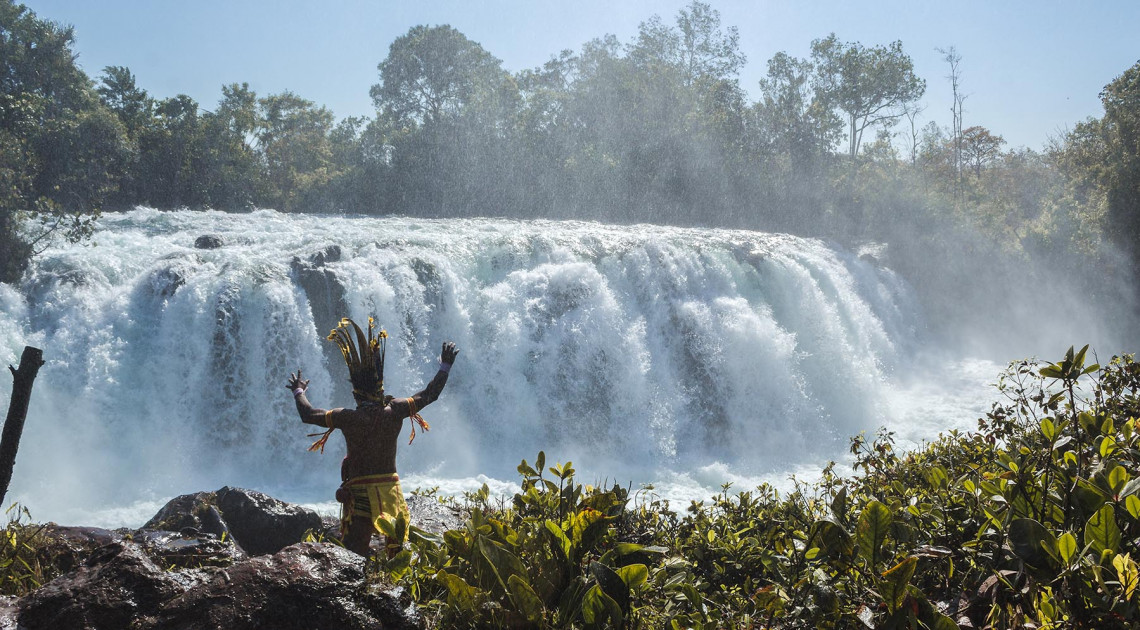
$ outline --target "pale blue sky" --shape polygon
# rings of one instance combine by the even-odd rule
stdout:
[[[577,49],[588,40],[611,32],[628,43],[641,22],[658,13],[668,24],[687,1],[601,0],[458,0],[409,2],[341,0],[303,2],[290,0],[98,0],[30,0],[25,3],[41,17],[75,25],[80,65],[95,78],[106,65],[127,65],[154,97],[188,93],[209,110],[218,100],[222,84],[246,81],[261,95],[288,89],[330,108],[338,117],[374,114],[368,88],[378,81],[377,67],[394,39],[416,24],[450,24],[503,61],[510,72],[537,66],[563,48]],[[739,27],[741,47],[748,59],[740,82],[754,99],[768,59],[779,51],[806,58],[812,40],[835,32],[841,40],[873,45],[900,40],[928,85],[923,119],[948,126],[950,102],[946,65],[934,48],[955,45],[962,57],[963,87],[967,94],[965,126],[984,125],[1014,145],[1040,149],[1048,137],[1102,111],[1097,95],[1104,85],[1140,59],[1140,1],[1078,2],[977,1],[937,2],[770,1],[712,0],[725,26]]]

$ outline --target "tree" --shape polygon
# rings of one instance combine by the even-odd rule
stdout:
[[[760,82],[763,97],[755,106],[762,141],[776,153],[789,155],[797,169],[820,161],[839,137],[842,123],[835,115],[824,93],[813,87],[814,69],[812,63],[780,52],[768,61],[768,73]]]
[[[816,66],[818,86],[847,117],[849,138],[849,157],[855,159],[865,130],[875,125],[890,126],[902,115],[903,106],[921,98],[925,90],[925,81],[914,75],[912,59],[903,52],[901,40],[888,45],[866,48],[858,43],[842,43],[832,34],[826,38],[813,41],[811,54]]]
[[[333,125],[333,116],[330,111],[287,91],[260,99],[261,122],[258,133],[259,146],[264,160],[272,201],[280,211],[291,212],[302,209],[305,196],[328,183],[332,175],[332,158],[329,134]]]
[[[720,13],[707,4],[694,0],[689,5],[678,12],[675,27],[666,26],[657,15],[640,24],[638,37],[630,47],[629,54],[631,60],[640,67],[667,66],[676,69],[680,74],[685,85],[689,86],[701,81],[712,82],[734,78],[746,59],[739,49],[739,35],[736,26],[721,30]]]
[[[87,76],[75,64],[73,29],[40,19],[26,7],[9,0],[0,0],[0,210],[0,282],[16,282],[33,255],[43,250],[55,235],[77,242],[89,237],[102,197],[115,186],[116,166],[85,143],[111,150],[110,161],[121,158],[122,129],[98,102]]]
[[[920,106],[916,103],[908,103],[903,106],[903,115],[907,119],[908,125],[909,146],[908,150],[910,162],[912,166],[917,164],[921,134],[921,130],[917,125],[917,117],[927,108],[924,106]]]
[[[702,77],[708,77],[714,79],[727,79],[735,75],[746,61],[746,57],[739,51],[739,36],[737,27],[730,27],[722,32],[720,28],[720,14],[707,4],[694,0],[688,7],[679,11],[677,18],[677,26],[681,36],[681,59],[687,80],[691,83]]]
[[[952,45],[946,49],[939,48],[935,50],[943,55],[944,60],[950,66],[950,71],[946,78],[950,80],[952,89],[952,125],[951,136],[954,148],[955,195],[960,198],[962,193],[962,180],[964,167],[963,156],[963,106],[966,95],[961,92],[961,56]]]
[[[199,180],[203,203],[211,207],[232,210],[247,210],[265,197],[264,184],[258,155],[254,147],[259,122],[257,94],[249,88],[248,83],[234,83],[222,86],[222,96],[213,112],[204,113],[194,160],[196,172],[195,177]]]
[[[983,168],[1000,155],[1001,147],[1007,142],[999,135],[995,135],[983,127],[979,126],[973,126],[962,131],[961,146],[962,160],[972,166],[976,177],[980,177]]]
[[[371,95],[378,111],[400,125],[420,125],[439,121],[445,116],[458,114],[481,97],[490,96],[507,76],[501,67],[501,62],[455,29],[447,25],[431,27],[421,25],[414,27],[391,44],[388,56],[378,66],[382,82],[371,87]]]
[[[102,85],[96,89],[103,103],[116,114],[125,127],[129,138],[135,139],[143,127],[150,122],[152,115],[153,101],[144,90],[137,87],[135,77],[126,66],[107,66],[101,79]]]
[[[1105,87],[1100,96],[1106,112],[1100,127],[1107,153],[1103,179],[1107,193],[1108,219],[1114,239],[1133,255],[1134,264],[1140,265],[1140,60]]]

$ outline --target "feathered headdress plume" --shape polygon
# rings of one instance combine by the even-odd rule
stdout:
[[[385,400],[383,382],[384,361],[387,333],[381,328],[377,333],[373,317],[369,317],[367,335],[350,318],[342,318],[337,327],[330,332],[328,339],[336,343],[343,355],[348,369],[354,395],[358,400],[383,404]],[[322,434],[311,434],[310,437],[321,436],[308,450],[323,452],[324,446],[334,429],[330,429]]]
[[[382,329],[375,333],[376,327],[373,318],[369,316],[367,336],[351,319],[342,318],[337,327],[330,332],[328,339],[337,344],[341,351],[349,370],[350,380],[353,386],[353,394],[360,399],[375,402],[384,402],[383,381],[384,359],[387,333]]]

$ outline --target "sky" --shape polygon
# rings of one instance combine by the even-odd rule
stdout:
[[[366,0],[194,0],[24,0],[39,17],[75,26],[78,62],[94,79],[109,65],[128,66],[148,93],[158,99],[187,93],[208,110],[220,99],[222,84],[247,82],[260,96],[289,90],[329,108],[338,117],[375,115],[368,89],[380,80],[377,69],[392,41],[416,25],[450,24],[494,55],[512,72],[538,66],[563,49],[579,50],[585,41],[611,33],[627,44],[636,35],[639,24],[656,14],[670,25],[687,0],[422,0],[418,1]],[[736,26],[747,62],[740,74],[741,85],[753,100],[760,98],[758,83],[766,71],[767,60],[780,51],[806,59],[812,41],[834,32],[841,41],[873,46],[900,40],[927,86],[920,122],[949,126],[951,101],[947,64],[936,49],[953,46],[961,56],[962,89],[966,93],[964,126],[980,125],[1005,138],[1011,147],[1039,148],[1085,118],[1104,114],[1098,96],[1103,87],[1140,59],[1140,2],[1120,0],[917,2],[913,1],[791,0],[782,1],[709,0],[725,27]]]

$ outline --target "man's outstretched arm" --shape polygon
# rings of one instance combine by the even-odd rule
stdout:
[[[417,412],[427,405],[437,400],[448,379],[449,372],[459,351],[454,342],[444,342],[440,357],[440,368],[435,376],[422,391],[411,396]],[[393,399],[391,405],[393,410],[401,418],[411,415],[412,411],[407,398]]]
[[[291,375],[286,387],[293,391],[297,409],[302,422],[322,426],[326,426],[326,410],[313,407],[307,399],[305,392],[309,384],[309,380],[302,380],[302,373],[300,369],[295,373]]]

